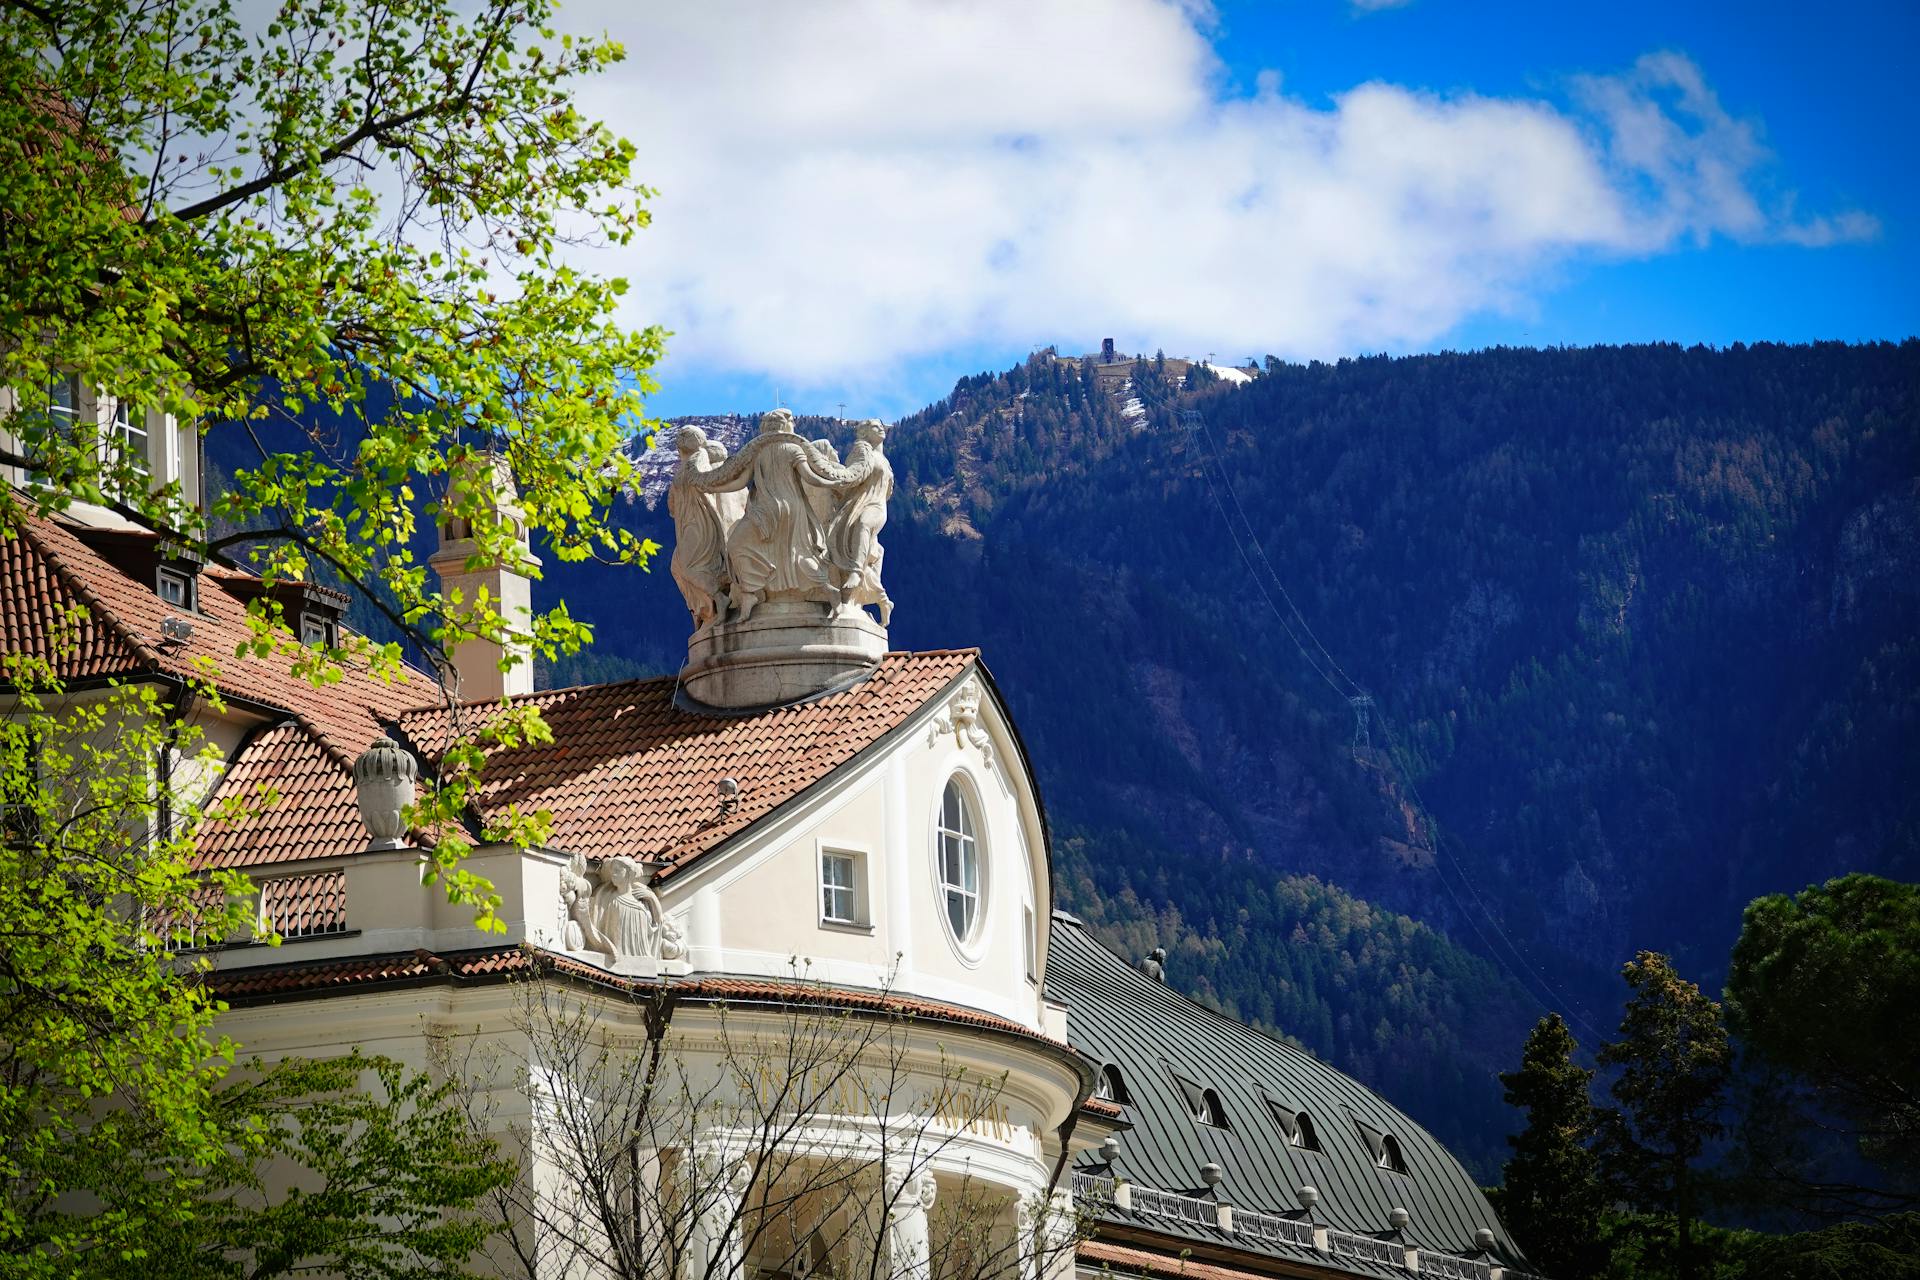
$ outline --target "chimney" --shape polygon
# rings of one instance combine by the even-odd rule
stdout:
[[[439,578],[443,595],[457,596],[466,607],[484,590],[513,637],[506,646],[478,637],[467,637],[453,646],[449,655],[462,701],[493,701],[534,691],[530,641],[531,615],[531,575],[542,563],[531,552],[511,473],[504,457],[482,454],[450,474],[449,486],[464,491],[475,485],[486,485],[485,501],[517,530],[518,559],[511,565],[481,560],[468,518],[443,509],[437,520],[438,547],[428,562]],[[505,657],[517,659],[507,671],[499,669]]]

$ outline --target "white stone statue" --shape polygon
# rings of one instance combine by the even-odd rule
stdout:
[[[576,853],[561,874],[561,897],[565,918],[562,943],[567,951],[597,955],[611,968],[625,961],[673,961],[686,956],[685,936],[667,916],[659,898],[645,883],[645,870],[637,860],[622,856],[607,858],[596,868],[589,866],[583,856]]]
[[[726,458],[725,446],[709,440],[698,426],[682,427],[675,440],[680,462],[667,494],[668,510],[675,523],[675,543],[669,567],[698,628],[725,614],[727,606],[726,537],[739,512],[735,495],[712,495],[698,487],[698,479],[719,468]]]
[[[878,536],[887,519],[887,504],[893,492],[893,472],[883,450],[887,427],[876,419],[859,424],[856,442],[850,450],[844,468],[850,477],[835,489],[841,503],[827,527],[829,556],[840,577],[838,583],[843,604],[852,607],[876,605],[882,626],[889,624],[893,604],[881,583],[883,552]]]
[[[796,433],[791,412],[780,408],[763,416],[758,435],[715,471],[688,475],[688,485],[703,492],[719,494],[748,489],[745,513],[726,535],[726,558],[733,620],[746,621],[759,601],[773,599],[819,600],[837,608],[839,599],[826,548],[824,532],[806,491],[810,487],[831,489],[849,479],[846,470],[822,457]]]
[[[885,656],[892,603],[882,584],[881,534],[894,479],[884,449],[886,429],[879,421],[863,422],[844,462],[828,440],[803,440],[789,411],[779,409],[762,416],[757,434],[728,457],[696,431],[683,431],[676,441],[681,460],[668,493],[678,535],[671,563],[695,624],[675,697],[695,706],[729,709],[783,705],[861,679]]]

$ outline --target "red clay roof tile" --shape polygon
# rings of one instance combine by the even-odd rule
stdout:
[[[817,783],[895,729],[955,680],[977,657],[976,649],[886,655],[870,677],[856,686],[807,703],[732,718],[687,712],[673,706],[674,680],[666,678],[535,693],[522,700],[537,704],[554,735],[553,745],[502,749],[490,753],[484,774],[482,804],[488,813],[502,813],[509,805],[552,812],[554,847],[597,857],[619,854],[647,856],[671,864],[663,876],[730,839]],[[403,714],[400,728],[423,753],[432,756],[447,741],[449,714],[438,708]],[[740,791],[731,812],[722,816],[716,786],[721,777],[735,779]],[[475,706],[468,714],[484,717],[489,708]]]

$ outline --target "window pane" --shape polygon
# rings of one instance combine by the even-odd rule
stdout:
[[[969,931],[970,915],[965,897],[956,891],[950,891],[947,895],[948,914],[950,926],[957,937],[964,938]]]
[[[962,803],[958,787],[955,783],[949,781],[944,792],[943,803],[942,824],[946,829],[957,831],[962,829]]]
[[[978,861],[973,844],[969,841],[961,849],[962,875],[961,884],[971,894],[978,892]]]

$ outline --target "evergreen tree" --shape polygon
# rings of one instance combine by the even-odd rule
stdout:
[[[1753,1057],[1802,1086],[1804,1097],[1783,1089],[1763,1117],[1786,1129],[1829,1134],[1878,1167],[1879,1179],[1869,1184],[1842,1171],[1818,1167],[1818,1153],[1795,1152],[1801,1158],[1789,1161],[1779,1141],[1743,1143],[1752,1188],[1764,1197],[1779,1196],[1794,1206],[1840,1217],[1920,1208],[1920,1027],[1912,1013],[1920,998],[1920,886],[1854,873],[1793,895],[1768,895],[1749,904],[1733,954],[1726,995],[1728,1019]]]
[[[1539,1270],[1565,1280],[1580,1280],[1598,1273],[1600,1258],[1599,1229],[1604,1197],[1591,1144],[1595,1133],[1595,1112],[1588,1092],[1593,1072],[1574,1063],[1575,1039],[1558,1013],[1544,1017],[1527,1037],[1519,1070],[1500,1075],[1507,1103],[1526,1110],[1526,1128],[1507,1139],[1514,1153],[1505,1165],[1502,1207],[1505,1218]]]
[[[1602,1048],[1597,1057],[1603,1066],[1620,1068],[1611,1092],[1622,1108],[1602,1118],[1600,1147],[1606,1175],[1626,1200],[1644,1210],[1673,1218],[1674,1276],[1688,1280],[1697,1275],[1694,1241],[1697,1193],[1693,1166],[1707,1141],[1721,1133],[1720,1111],[1730,1072],[1731,1050],[1719,1005],[1678,974],[1667,956],[1644,950],[1621,971],[1632,992],[1620,1025],[1620,1039]]]

